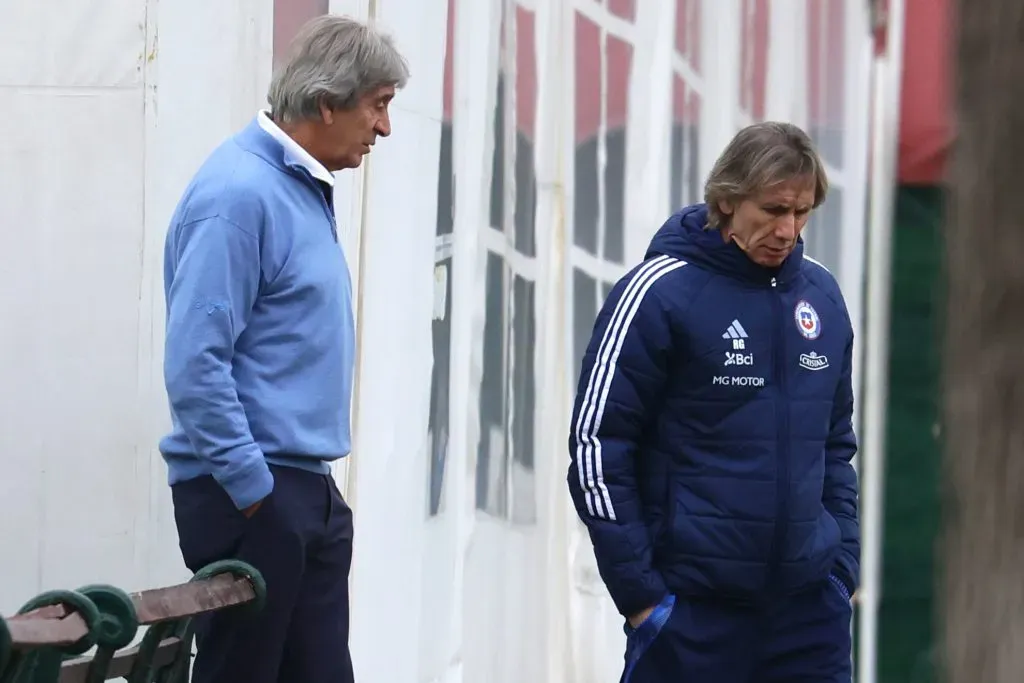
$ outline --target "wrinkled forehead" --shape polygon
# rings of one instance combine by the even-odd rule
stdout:
[[[810,207],[814,203],[816,190],[814,177],[810,175],[804,177],[789,178],[773,184],[763,189],[753,197],[756,202],[762,204],[770,203],[785,206],[805,206]]]

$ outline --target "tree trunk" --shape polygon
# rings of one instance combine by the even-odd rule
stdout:
[[[946,241],[948,274],[945,375],[946,508],[944,542],[944,584],[941,596],[945,678],[949,683],[1019,683],[1024,680],[1024,0],[959,0],[954,25],[958,25],[956,109],[958,133],[953,156],[952,204],[947,221]]]

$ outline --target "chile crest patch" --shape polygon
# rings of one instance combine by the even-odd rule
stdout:
[[[809,340],[817,339],[820,335],[821,331],[821,324],[820,319],[817,313],[810,303],[805,300],[800,300],[797,304],[794,310],[794,317],[798,330],[803,337]]]

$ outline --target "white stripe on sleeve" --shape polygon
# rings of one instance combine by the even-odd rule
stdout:
[[[687,264],[686,262],[664,255],[649,261],[636,271],[623,291],[605,328],[580,409],[575,428],[577,444],[577,463],[581,488],[584,492],[588,511],[593,516],[614,521],[616,516],[609,492],[603,478],[602,449],[599,433],[607,399],[615,376],[617,362],[631,323],[642,303],[644,296],[659,278]]]

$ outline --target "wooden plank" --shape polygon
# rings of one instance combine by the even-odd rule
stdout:
[[[136,593],[131,596],[137,612],[140,624],[147,625],[163,621],[196,615],[250,602],[255,598],[255,592],[248,579],[239,578],[227,574],[166,588],[149,590]]]
[[[50,605],[36,609],[26,613],[9,617],[7,620],[31,618],[43,618],[58,619],[66,616],[71,612],[64,604],[58,604],[54,605]]]
[[[84,656],[63,662],[59,683],[86,683],[89,666],[92,660],[92,656]],[[110,680],[124,678],[130,674],[138,653],[138,647],[132,647],[118,652],[112,660],[106,679]],[[166,667],[172,663],[181,648],[181,640],[172,637],[162,640],[154,655],[154,663],[157,668]]]
[[[79,614],[68,611],[62,604],[43,608],[28,613],[7,618],[6,622],[11,635],[13,646],[17,649],[24,649],[42,646],[61,646],[73,644],[88,634],[88,629],[84,620]]]

